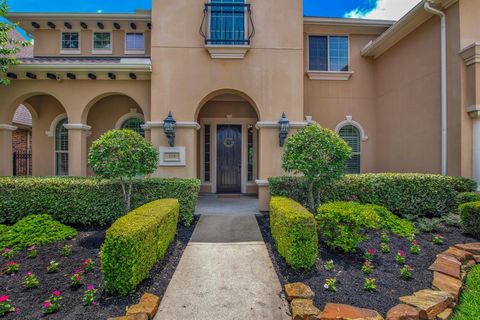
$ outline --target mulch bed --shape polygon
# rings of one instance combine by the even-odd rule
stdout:
[[[13,258],[7,259],[0,257],[2,267],[8,261],[14,261],[20,263],[20,273],[10,276],[0,274],[0,295],[7,294],[14,303],[21,310],[16,314],[11,313],[3,318],[8,319],[44,319],[81,320],[100,319],[104,320],[109,317],[124,315],[127,307],[138,302],[142,294],[147,292],[163,296],[195,227],[195,222],[191,227],[187,228],[179,224],[177,235],[167,252],[163,260],[152,269],[150,276],[139,285],[136,292],[126,297],[111,297],[104,292],[102,284],[102,276],[100,270],[99,249],[105,238],[105,229],[89,229],[79,230],[78,235],[75,239],[44,246],[38,248],[38,256],[33,259],[27,259],[25,251],[17,253]],[[82,298],[87,286],[76,289],[69,288],[69,275],[76,269],[82,267],[83,261],[90,258],[95,261],[95,272],[85,274],[85,284],[92,284],[99,289],[97,306],[83,306]],[[61,311],[52,315],[42,315],[42,302],[49,298],[54,290],[62,291]],[[27,289],[22,285],[25,272],[32,272],[40,279],[40,286],[36,289]],[[47,274],[46,269],[51,259],[60,262],[59,272],[54,274]],[[62,249],[65,244],[73,245],[72,255],[68,257],[62,257]]]
[[[434,262],[437,254],[446,250],[449,246],[461,243],[475,242],[479,240],[465,235],[457,227],[444,226],[441,233],[444,237],[444,242],[441,246],[432,243],[432,233],[421,233],[416,237],[421,246],[421,253],[417,256],[410,253],[410,244],[408,240],[390,236],[391,253],[387,254],[380,253],[380,233],[372,232],[368,240],[361,244],[360,249],[355,253],[344,254],[332,251],[320,240],[319,245],[319,255],[314,268],[307,272],[297,272],[290,268],[276,250],[270,231],[268,216],[257,217],[261,231],[276,270],[282,284],[297,282],[302,282],[310,286],[315,293],[314,305],[322,310],[327,303],[341,303],[363,308],[374,309],[386,316],[389,309],[398,304],[400,296],[409,295],[418,290],[430,288],[433,278],[432,272],[428,271],[428,267]],[[400,249],[407,253],[407,264],[413,268],[413,279],[409,281],[402,280],[399,275],[399,267],[394,260],[395,256]],[[374,261],[376,269],[370,276],[363,275],[361,268],[364,261],[363,254],[367,248],[374,248],[378,252]],[[363,289],[364,277],[376,278],[378,291],[373,293],[367,292]],[[337,292],[331,292],[324,289],[325,279],[337,277]],[[329,260],[333,260],[335,264],[335,270],[329,273],[323,269],[323,264]]]

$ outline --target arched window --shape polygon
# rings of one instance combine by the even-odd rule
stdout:
[[[60,176],[64,176],[68,175],[68,130],[63,126],[68,123],[68,119],[66,118],[57,123],[55,130],[55,175]]]
[[[353,174],[357,174],[361,171],[360,167],[361,159],[361,135],[359,129],[353,125],[346,125],[340,129],[339,134],[342,139],[352,148],[352,155],[351,159],[347,161],[346,173]]]
[[[139,118],[130,118],[123,123],[121,127],[123,129],[129,129],[133,131],[138,133],[144,137],[145,137],[145,132],[143,128],[141,126],[145,124],[144,120]]]

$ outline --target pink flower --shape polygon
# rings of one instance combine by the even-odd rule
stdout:
[[[74,274],[77,274],[82,272],[82,269],[75,269],[74,272]]]
[[[406,255],[406,253],[404,251],[400,250],[398,254],[403,257],[407,256]]]
[[[56,289],[53,293],[54,296],[60,296],[61,294],[61,292],[57,290]]]
[[[95,289],[94,285],[89,285],[86,287],[88,288],[86,289],[90,291]]]
[[[18,264],[15,262],[8,262],[7,265],[10,266],[14,266]]]
[[[9,248],[5,248],[3,251],[3,253],[7,253],[11,251],[11,249]]]
[[[0,302],[4,302],[8,300],[9,300],[9,296],[5,295],[1,295],[3,296],[0,296]]]
[[[376,254],[376,250],[371,248],[367,250],[368,254],[375,255]]]
[[[49,301],[45,301],[43,305],[44,308],[49,308],[51,306],[51,302]]]
[[[95,305],[98,303],[95,301],[93,301],[92,304]]]
[[[31,272],[27,272],[26,275],[27,276],[31,276],[33,274]]]
[[[419,241],[417,240],[415,240],[411,242],[413,243],[411,244],[415,245],[419,245]]]
[[[75,278],[79,281],[82,279],[80,278],[82,277],[78,276]]]

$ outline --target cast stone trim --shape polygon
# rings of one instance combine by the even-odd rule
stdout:
[[[212,59],[244,59],[246,54],[251,47],[248,45],[236,45],[232,46],[222,45],[205,45],[205,47],[209,53]]]
[[[341,132],[340,131],[344,126],[351,125],[355,126],[360,132],[362,141],[367,141],[369,137],[366,135],[365,131],[361,125],[361,124],[355,121],[354,121],[352,116],[346,116],[346,120],[345,120],[341,122],[336,126],[335,131],[337,133]]]
[[[177,128],[188,128],[198,130],[200,129],[200,125],[196,122],[191,122],[185,121],[187,122],[177,122],[176,124]],[[159,122],[152,121],[154,122],[147,122],[141,127],[144,129],[159,128],[163,128],[164,124],[164,122],[162,121],[157,121]]]
[[[140,119],[144,120],[144,115],[138,112],[139,111],[135,108],[131,108],[129,113],[126,114],[119,118],[115,125],[115,129],[121,129],[122,126],[127,120],[132,119]],[[144,126],[141,127],[144,129],[146,129],[142,127]]]
[[[260,121],[256,123],[256,129],[267,128],[279,128],[279,126],[278,121]],[[291,128],[296,129],[302,128],[306,126],[311,123],[316,123],[313,121],[305,121],[297,122],[292,121],[290,124]]]
[[[467,67],[468,66],[469,66],[476,63],[480,63],[480,42],[476,42],[466,47],[460,51],[460,54],[464,61]]]
[[[63,113],[54,118],[52,122],[51,123],[50,128],[49,130],[45,132],[48,137],[54,137],[55,133],[55,129],[58,123],[62,120],[66,118],[67,118],[67,113]]]
[[[335,81],[346,81],[350,79],[354,72],[352,71],[341,71],[337,72],[335,71],[307,71],[308,76],[310,80],[314,80]]]
[[[18,127],[12,125],[6,124],[0,124],[0,131],[14,131],[18,129]]]
[[[76,130],[87,131],[91,130],[92,127],[88,125],[80,123],[76,124],[65,124],[64,127],[65,128],[68,130]]]
[[[269,186],[269,184],[268,180],[257,180],[255,181],[257,185],[261,187],[264,186]]]
[[[480,105],[473,105],[468,107],[467,106],[466,110],[471,118],[479,118],[480,116]]]

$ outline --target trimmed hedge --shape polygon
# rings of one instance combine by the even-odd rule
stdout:
[[[403,217],[412,216],[424,216],[429,217],[442,216],[456,211],[458,193],[476,190],[476,182],[465,178],[426,174],[404,174],[386,173],[384,174],[369,174],[347,175],[320,193],[322,203],[338,201],[355,201],[366,204],[375,204],[383,206],[395,214]],[[307,194],[307,187],[303,178],[295,177],[271,177],[269,181],[270,192],[272,196],[283,196],[288,197],[304,205],[308,203]]]
[[[367,205],[362,205],[364,209],[369,210],[374,210],[379,215],[380,219],[380,229],[386,231],[390,232],[396,235],[401,237],[408,238],[413,234],[419,233],[418,232],[413,223],[409,220],[400,218],[384,207],[377,205],[365,204]]]
[[[121,186],[119,182],[94,178],[16,178],[6,177],[0,179],[0,223],[13,224],[29,214],[49,214],[56,220],[68,225],[89,226],[95,225],[100,226],[105,226],[109,225],[125,213],[125,208]],[[136,180],[133,185],[132,198],[132,208],[136,208],[144,204],[158,199],[173,198],[178,199],[180,203],[180,219],[187,226],[192,223],[200,186],[199,179],[171,179],[149,178]]]
[[[179,201],[172,199],[165,199],[152,202],[134,210],[119,219],[107,230],[105,242],[102,246],[100,255],[101,259],[101,268],[104,279],[105,289],[110,293],[124,296],[134,291],[137,285],[149,275],[151,269],[164,255],[176,234],[179,215]]]
[[[480,193],[478,192],[464,192],[457,195],[457,205],[459,206],[463,204],[471,202],[475,202],[480,201]]]
[[[461,222],[463,230],[467,233],[477,237],[480,236],[480,201],[475,202],[471,202],[463,204],[459,207],[460,215],[462,222]]]
[[[296,202],[290,199],[281,197],[272,197],[270,204],[270,223],[272,236],[275,241],[277,250],[280,254],[292,268],[296,270],[303,269],[310,269],[315,263],[318,253],[318,237],[316,223],[314,216],[306,209]]]

